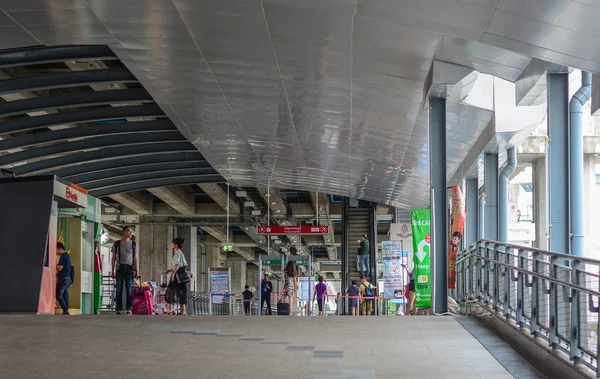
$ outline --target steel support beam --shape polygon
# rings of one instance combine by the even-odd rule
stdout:
[[[189,163],[198,162],[198,167],[204,167],[207,163],[199,152],[194,149],[194,152],[178,152],[158,154],[151,154],[131,156],[124,158],[117,158],[109,160],[104,160],[86,164],[81,164],[60,169],[55,170],[54,174],[60,177],[69,178],[73,181],[79,180],[80,181],[102,179],[105,172],[107,176],[120,174],[111,170],[132,170],[131,173],[140,172],[145,172],[152,169],[154,165],[168,164]]]
[[[204,230],[204,231],[217,239],[222,242],[226,242],[226,234],[223,228],[218,227],[204,226],[204,225],[199,227]],[[256,264],[256,256],[252,250],[248,248],[239,247],[235,247],[234,243],[234,252],[241,256],[241,257],[254,264]]]
[[[166,132],[152,132],[133,134],[129,134],[118,136],[104,136],[51,145],[0,156],[0,166],[5,166],[10,164],[43,158],[49,158],[58,154],[62,155],[66,153],[74,152],[91,149],[100,149],[108,147],[120,146],[123,150],[127,150],[131,146],[141,145],[158,141],[163,143],[178,142],[183,142],[188,140],[178,131],[168,131]]]
[[[349,286],[348,280],[349,274],[349,270],[350,234],[349,221],[350,223],[349,210],[349,197],[344,197],[342,201],[342,244],[341,248],[342,252],[341,263],[342,261],[341,290],[344,295]],[[347,315],[346,302],[341,302],[344,303],[342,313]]]
[[[176,178],[165,178],[148,180],[144,180],[133,182],[128,181],[125,183],[92,191],[90,191],[91,196],[99,197],[110,196],[117,193],[124,193],[138,191],[149,188],[158,187],[164,187],[182,185],[191,185],[204,182],[216,182],[223,181],[223,178],[219,175],[189,175],[187,176],[180,176]]]
[[[569,199],[569,129],[568,125],[569,119],[568,105],[569,103],[568,93],[569,84],[567,74],[548,74],[547,82],[548,100],[548,136],[549,140],[546,154],[549,230],[548,250],[568,254],[570,250]]]
[[[432,289],[432,308],[434,313],[443,313],[448,311],[447,295],[448,281],[448,265],[447,250],[448,234],[446,190],[447,185],[446,164],[446,98],[430,98],[429,109],[429,167],[432,193],[431,200],[432,227],[431,242]]]
[[[114,200],[141,215],[148,215],[152,214],[152,204],[151,199],[145,199],[139,195],[129,194],[114,194],[109,196]]]
[[[61,62],[67,60],[119,60],[113,52],[107,45],[80,45],[78,46],[52,46],[30,47],[19,49],[11,49],[0,52],[0,68],[47,63]]]
[[[134,89],[98,91],[92,91],[62,94],[53,96],[35,98],[13,101],[5,103],[0,103],[0,117],[8,117],[16,115],[42,111],[81,107],[117,104],[138,103],[153,103],[154,101],[148,92],[141,88],[132,88]]]
[[[75,111],[49,114],[33,117],[16,119],[0,123],[0,136],[16,132],[20,132],[67,124],[73,124],[97,121],[141,117],[166,117],[159,106],[155,104],[145,104],[147,105],[135,106],[111,107],[82,109]]]
[[[484,228],[485,232],[485,238],[491,240],[498,241],[498,179],[499,175],[498,168],[498,154],[485,153],[484,157],[484,178],[485,200],[485,224]]]
[[[36,91],[89,85],[93,84],[108,83],[137,83],[138,81],[130,71],[124,68],[117,68],[115,69],[107,69],[65,72],[3,80],[0,80],[0,95],[24,91]]]
[[[187,170],[195,170],[199,174],[216,174],[216,171],[205,161],[200,161],[180,162],[160,163],[143,165],[124,168],[111,169],[97,172],[66,177],[65,178],[88,189],[88,185],[95,185],[97,181],[101,181],[132,176],[133,175],[158,173],[160,172],[167,173],[171,171],[178,173],[169,176],[175,176],[189,171]]]
[[[43,172],[51,172],[60,168],[86,162],[93,162],[101,160],[107,160],[124,157],[132,157],[140,155],[152,154],[154,158],[157,154],[166,153],[170,154],[180,152],[197,152],[197,150],[190,142],[175,142],[163,143],[158,141],[154,143],[132,146],[126,149],[121,147],[111,148],[74,154],[67,156],[49,159],[35,162],[16,167],[11,169],[17,176],[26,175],[31,175]]]
[[[148,188],[148,191],[185,216],[191,216],[195,215],[195,202],[193,197],[185,195],[185,190],[180,187],[174,187],[170,188],[162,187],[157,188]],[[179,174],[172,176],[176,177],[181,176],[184,174]]]
[[[478,196],[479,192],[478,187],[478,179],[477,178],[473,179],[466,179],[466,231],[464,241],[464,245],[468,246],[477,241],[477,227],[478,205]]]
[[[223,209],[227,212],[227,192],[222,189],[218,184],[198,184],[202,190],[206,193]],[[262,248],[267,249],[267,241],[265,237],[257,233],[256,227],[243,227],[244,232],[258,244]],[[242,211],[236,201],[229,201],[229,211],[232,217],[237,217],[242,215]],[[273,253],[276,252],[272,249]]]
[[[212,168],[204,169],[192,168],[188,169],[154,170],[136,174],[127,174],[119,176],[107,177],[103,179],[87,183],[87,184],[71,181],[89,190],[97,190],[132,182],[143,181],[157,179],[177,178],[177,177],[194,175],[203,176],[212,176],[219,175]],[[194,214],[193,210],[190,214]]]
[[[0,151],[28,147],[37,145],[63,141],[71,139],[87,138],[91,137],[128,134],[131,133],[173,131],[177,130],[170,120],[165,119],[156,120],[133,122],[125,122],[117,124],[99,124],[75,127],[21,135],[4,140],[0,140]]]

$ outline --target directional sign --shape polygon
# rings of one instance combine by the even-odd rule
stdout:
[[[224,252],[232,252],[233,250],[233,244],[229,243],[224,243],[221,245],[223,253]]]
[[[325,225],[326,226],[317,226],[304,225],[300,226],[258,226],[258,234],[265,235],[323,235],[329,233],[329,227]]]

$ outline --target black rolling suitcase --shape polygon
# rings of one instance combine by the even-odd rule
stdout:
[[[291,304],[287,303],[278,302],[277,307],[277,314],[280,315],[289,316],[290,314],[290,305]]]

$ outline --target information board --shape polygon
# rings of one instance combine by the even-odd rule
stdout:
[[[214,294],[218,294],[217,295],[230,293],[230,273],[229,269],[210,269],[210,293],[214,295]]]

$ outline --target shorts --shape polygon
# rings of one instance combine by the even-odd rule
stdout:
[[[373,304],[372,300],[363,300],[363,301],[360,305],[360,311],[363,312],[370,314],[373,310]]]
[[[323,299],[317,299],[317,301],[319,312],[323,312]]]
[[[348,304],[349,309],[354,309],[358,308],[358,299],[354,298],[350,299]]]
[[[415,281],[416,280],[412,279],[409,284],[409,291],[411,292],[415,292]]]

